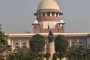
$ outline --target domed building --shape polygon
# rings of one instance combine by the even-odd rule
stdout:
[[[35,33],[39,32],[37,33],[47,33],[48,31],[48,25],[54,34],[55,33],[59,32],[64,33],[64,22],[61,21],[63,21],[61,17],[62,13],[58,5],[55,0],[42,0],[39,5],[37,9],[37,12],[33,15],[35,15],[38,22],[40,22],[36,25],[37,24],[33,24],[33,32]]]
[[[59,34],[63,35],[68,38],[69,46],[76,45],[78,45],[85,49],[85,50],[90,49],[90,33],[65,33],[64,29],[64,25],[65,23],[61,17],[62,14],[63,16],[63,13],[62,13],[60,8],[58,4],[57,5],[56,0],[41,0],[41,1],[38,7],[36,12],[34,14],[36,19],[35,20],[32,24],[33,26],[33,32],[31,33],[18,33],[10,34],[9,32],[8,42],[9,46],[10,44],[12,48],[12,52],[15,48],[20,47],[27,46],[25,47],[29,48],[29,41],[33,35],[37,34],[41,34],[41,35],[45,36],[46,40],[47,40],[49,29],[53,32],[54,36],[59,35]]]

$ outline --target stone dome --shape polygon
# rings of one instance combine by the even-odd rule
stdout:
[[[58,5],[55,0],[42,0],[39,5],[37,9],[38,10],[49,9],[53,9],[60,10],[59,6]]]
[[[37,24],[40,23],[36,20],[34,20],[33,24]]]
[[[60,20],[60,23],[66,23],[62,20]]]

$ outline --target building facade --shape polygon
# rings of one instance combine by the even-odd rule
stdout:
[[[60,34],[65,36],[66,37],[67,37],[69,44],[69,46],[75,45],[79,45],[80,46],[86,50],[87,48],[89,51],[90,47],[90,33],[54,33],[54,36],[56,36]],[[18,47],[25,47],[29,48],[29,41],[33,35],[37,34],[35,33],[25,33],[21,34],[17,33],[19,34],[9,34],[8,41],[9,45],[11,45],[12,49],[13,50]],[[48,37],[48,33],[37,33],[42,35],[47,39],[45,40],[49,39],[46,37]]]
[[[12,52],[15,48],[22,47],[24,48],[25,47],[29,48],[29,41],[33,35],[37,34],[41,34],[42,35],[47,39],[48,35],[48,29],[50,28],[54,35],[55,36],[59,35],[60,34],[65,36],[66,37],[67,37],[69,44],[69,46],[76,45],[78,45],[85,49],[85,50],[90,49],[90,33],[65,33],[64,29],[64,25],[65,23],[61,17],[62,14],[63,16],[63,13],[62,13],[60,8],[56,2],[55,0],[42,0],[39,5],[35,14],[34,12],[35,17],[36,15],[36,20],[34,20],[33,24],[32,22],[33,28],[33,32],[31,33],[18,33],[10,34],[9,32],[8,42],[9,46],[10,44],[12,48]]]

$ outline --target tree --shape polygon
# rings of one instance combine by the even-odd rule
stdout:
[[[40,53],[41,55],[42,53],[43,52],[45,48],[44,49],[45,45],[45,39],[42,35],[38,34],[37,34],[33,36],[32,36],[31,40],[29,42],[30,46],[30,50],[31,54],[30,55],[35,58],[36,57],[41,57]],[[35,60],[35,59],[34,58],[34,60]],[[37,58],[37,60],[38,60],[38,59]]]
[[[74,45],[72,45],[72,46],[68,48],[68,54],[67,52],[69,60],[73,60],[77,58],[75,57],[78,55],[76,55],[78,51],[78,46]]]
[[[5,51],[9,50],[10,46],[8,45],[7,40],[8,36],[6,35],[4,31],[2,31],[2,25],[0,23],[0,60],[5,60],[6,59],[6,55],[2,52],[7,52]]]
[[[68,47],[68,42],[66,38],[67,37],[65,37],[62,35],[58,35],[57,37],[56,35],[55,42],[55,48],[56,54],[57,52],[60,56],[59,55],[60,59],[62,55],[65,56],[66,56],[66,54]]]
[[[70,47],[69,47],[68,51],[68,55],[69,59],[73,60],[77,59],[75,60],[83,60],[85,56],[84,57],[84,53],[86,56],[85,51],[81,46],[73,45]]]
[[[7,41],[7,34],[6,36],[5,32],[2,31],[2,25],[0,23],[0,53],[2,53],[9,48],[11,48],[6,44],[8,44]]]
[[[0,23],[0,46],[7,45],[7,35],[4,34],[6,33],[2,31],[2,25]]]
[[[9,55],[7,58],[7,60],[30,60],[30,58],[29,49],[27,48],[18,48],[17,51],[10,54]]]

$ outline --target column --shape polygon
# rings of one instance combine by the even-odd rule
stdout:
[[[53,59],[53,55],[55,52],[55,47],[54,40],[53,42],[49,42],[49,50],[50,56],[48,60],[52,60]]]
[[[19,40],[20,45],[18,46],[22,47],[21,40]]]
[[[14,48],[13,44],[13,40],[11,40],[11,49],[13,53]]]
[[[54,13],[55,18],[56,17],[56,13]]]
[[[45,13],[46,18],[47,17],[47,13]]]
[[[52,16],[52,13],[50,13],[50,16]]]
[[[79,46],[80,45],[79,42],[80,42],[78,38],[77,41],[77,45]]]
[[[12,42],[11,39],[6,40],[8,41],[8,45],[11,45]]]
[[[27,48],[29,48],[29,40],[27,40]]]
[[[69,43],[69,47],[73,46],[72,45],[72,42],[70,38]]]
[[[59,13],[58,12],[58,17],[60,17]]]

